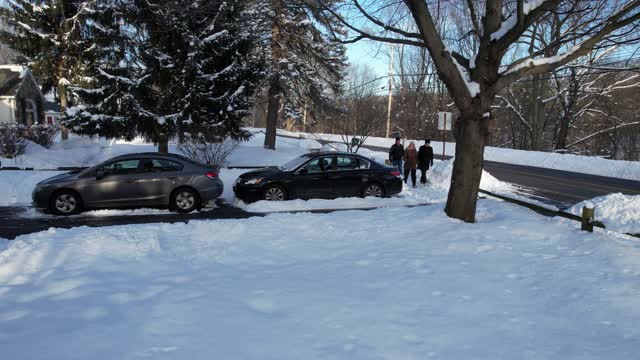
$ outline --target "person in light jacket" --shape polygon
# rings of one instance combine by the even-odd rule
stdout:
[[[400,173],[402,173],[402,165],[404,150],[400,137],[396,137],[396,141],[394,145],[392,145],[389,151],[389,160],[393,166],[397,168]]]
[[[430,140],[426,138],[425,144],[420,147],[418,153],[418,167],[421,171],[420,183],[424,185],[427,181],[427,177],[426,177],[428,169],[433,166],[433,162],[434,158],[433,149],[430,145]]]
[[[409,174],[411,174],[412,184],[415,189],[416,185],[416,171],[418,163],[418,153],[415,146],[415,142],[411,141],[407,149],[404,153],[404,180],[407,184]]]

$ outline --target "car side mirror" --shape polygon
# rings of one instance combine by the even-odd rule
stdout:
[[[96,180],[99,180],[105,177],[106,175],[104,171],[102,170],[98,170],[96,173]]]
[[[301,169],[298,173],[301,175],[306,176],[308,173],[308,169],[305,168]]]

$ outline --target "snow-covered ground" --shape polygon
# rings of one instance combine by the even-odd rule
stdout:
[[[608,195],[581,202],[568,209],[567,211],[576,215],[581,215],[583,207],[595,208],[595,218],[604,223],[607,229],[624,233],[640,234],[640,195],[633,196],[618,193]]]
[[[52,147],[48,149],[31,142],[29,143],[25,154],[14,159],[0,158],[3,166],[15,166],[23,168],[28,167],[38,169],[54,169],[60,167],[76,167],[91,166],[116,156],[130,153],[151,152],[157,151],[157,146],[142,139],[136,139],[132,141],[116,140],[107,140],[103,138],[92,138],[72,134],[69,140],[65,141],[58,139]],[[305,153],[313,149],[321,149],[321,144],[314,140],[278,139],[278,151],[268,150],[263,147],[264,135],[257,132],[251,139],[242,143],[238,148],[228,159],[229,166],[257,166],[274,165],[286,162],[291,159],[291,154]],[[169,143],[169,151],[174,153],[178,152],[174,143]]]
[[[604,158],[566,154],[508,149],[491,147],[485,147],[485,160],[513,164],[530,166],[560,170],[640,181],[640,161],[632,161],[610,160]],[[317,134],[290,132],[278,129],[278,133],[284,135],[302,137],[310,139],[319,139],[338,142],[342,142],[341,136],[333,134]],[[375,137],[370,137],[365,141],[366,145],[374,146],[389,147],[394,143],[394,139]],[[431,144],[437,157],[443,153],[443,142],[431,138]],[[455,143],[446,142],[444,146],[446,155],[455,156]],[[424,139],[417,139],[415,144],[419,146],[424,143]],[[405,140],[406,146],[410,140]],[[261,129],[252,129],[256,132]]]
[[[640,339],[640,243],[609,232],[581,233],[575,224],[568,224],[546,218],[516,206],[485,199],[479,203],[477,224],[467,224],[445,217],[442,205],[413,208],[392,208],[324,214],[277,214],[242,220],[193,221],[188,224],[156,224],[93,228],[55,229],[0,242],[0,346],[3,358],[10,359],[302,359],[636,359]]]

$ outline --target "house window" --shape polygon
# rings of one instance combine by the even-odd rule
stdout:
[[[38,113],[36,103],[31,99],[25,99],[25,112],[26,118],[25,120],[27,125],[31,125],[39,123],[38,122]]]

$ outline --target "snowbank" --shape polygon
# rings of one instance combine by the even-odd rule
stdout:
[[[581,215],[583,207],[595,208],[595,219],[604,223],[607,229],[624,233],[640,233],[640,195],[633,196],[618,193],[608,195],[581,202],[568,209],[567,212],[577,215]]]
[[[442,205],[327,214],[281,214],[242,220],[193,221],[188,224],[154,224],[96,228],[55,229],[0,243],[0,342],[4,359],[139,359],[513,359],[633,359],[637,354],[640,331],[640,251],[637,244],[605,232],[583,233],[572,226],[544,218],[519,207],[488,200],[479,203],[477,225],[465,224],[443,216]]]
[[[567,154],[519,150],[490,147],[485,147],[485,159],[491,161],[560,170],[640,181],[640,161],[609,160],[598,157],[582,156]],[[278,130],[279,134],[291,136],[301,136],[311,139],[320,139],[338,142],[342,142],[341,136],[333,134],[317,134],[286,132],[282,130]],[[389,147],[394,143],[394,139],[375,137],[370,137],[365,141],[366,145],[374,146]],[[443,153],[443,143],[431,138],[431,144],[437,157]],[[447,142],[445,146],[445,153],[449,156],[455,156],[455,143]],[[419,147],[424,140],[414,140]],[[410,140],[405,140],[406,145]]]

